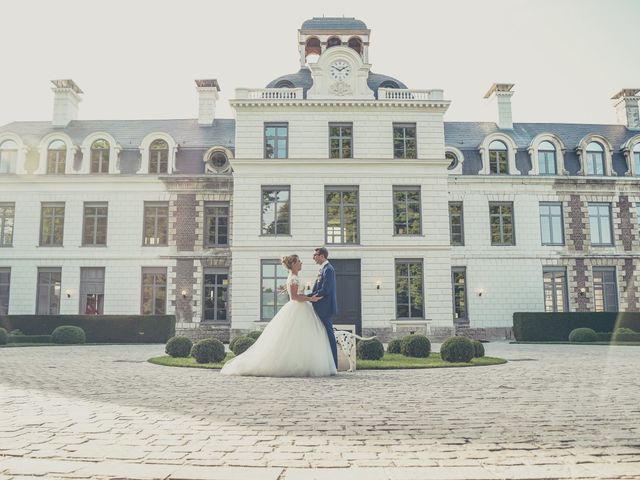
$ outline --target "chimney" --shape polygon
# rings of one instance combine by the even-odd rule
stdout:
[[[215,118],[215,110],[216,102],[219,97],[218,93],[220,88],[216,79],[205,79],[201,80],[195,80],[199,97],[199,107],[198,124],[204,126],[211,126]]]
[[[57,127],[66,127],[70,121],[77,119],[78,114],[79,104],[82,100],[81,95],[83,92],[73,80],[69,79],[64,79],[60,80],[51,80],[55,87],[51,89],[54,93],[54,100],[52,126]]]
[[[639,104],[640,96],[638,96],[640,89],[635,89],[629,88],[627,89],[623,89],[616,93],[612,98],[617,114],[618,122],[626,126],[630,129],[640,129],[640,117]]]
[[[498,111],[498,119],[497,124],[499,129],[513,129],[511,102],[511,97],[515,92],[511,91],[515,84],[508,84],[494,83],[484,96],[485,99],[496,100]]]

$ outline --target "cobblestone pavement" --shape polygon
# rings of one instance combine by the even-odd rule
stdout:
[[[163,354],[163,346],[105,346],[0,348],[0,480],[32,476],[50,478],[280,479],[287,480],[367,478],[371,480],[541,478],[640,478],[640,347],[521,345],[486,343],[487,355],[506,357],[510,363],[491,367],[357,372],[324,379],[290,379],[221,377],[217,371],[156,366],[145,362],[150,357]]]

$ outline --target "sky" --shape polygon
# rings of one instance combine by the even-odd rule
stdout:
[[[304,20],[316,16],[353,16],[365,22],[372,31],[369,55],[372,71],[396,77],[413,89],[443,89],[451,103],[445,121],[495,121],[497,115],[482,97],[492,83],[514,83],[513,122],[541,122],[618,123],[610,97],[622,88],[640,87],[640,0],[432,0],[393,2],[342,0],[261,2],[241,0],[108,0],[2,0],[0,99],[0,125],[19,120],[51,120],[52,111],[51,79],[72,78],[84,92],[78,119],[198,118],[195,79],[217,78],[222,90],[216,116],[231,119],[234,113],[228,104],[238,87],[261,88],[277,76],[298,71],[297,30]]]

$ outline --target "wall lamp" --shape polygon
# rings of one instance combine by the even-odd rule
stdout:
[[[375,284],[376,285],[376,289],[379,290],[380,290],[382,284],[381,280],[377,280]]]
[[[183,289],[181,292],[182,298],[185,299],[186,299],[187,296],[189,292],[187,291],[189,290]]]
[[[66,289],[65,292],[67,298],[71,298],[73,291],[70,289]]]
[[[474,290],[478,297],[482,297],[482,296],[485,292],[486,291],[482,288],[477,288]]]
[[[585,296],[586,292],[586,288],[585,287],[581,287],[579,290],[579,295],[581,296]]]

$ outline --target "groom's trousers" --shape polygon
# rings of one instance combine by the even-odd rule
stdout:
[[[333,324],[330,318],[320,318],[320,319],[326,330],[330,345],[334,361],[336,368],[338,367],[337,352],[337,347],[336,340],[333,328]]]

